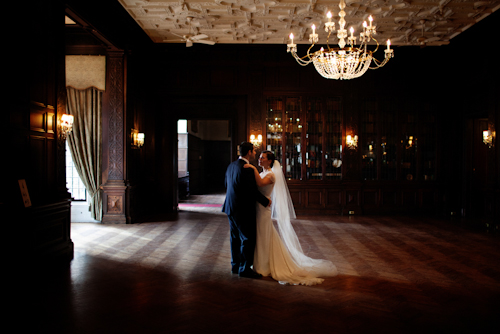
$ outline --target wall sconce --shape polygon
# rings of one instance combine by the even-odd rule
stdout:
[[[138,133],[137,145],[140,147],[142,147],[144,145],[144,141],[145,137],[144,133]]]
[[[131,142],[132,148],[139,149],[144,145],[144,141],[145,137],[144,133],[139,133],[138,130],[134,129],[132,129],[131,132]]]
[[[262,144],[262,135],[260,134],[256,137],[253,133],[250,137],[250,141],[254,146],[256,148],[260,148],[260,147]]]
[[[61,137],[64,141],[66,139],[68,134],[72,131],[74,119],[74,115],[64,114],[61,117]]]
[[[356,135],[347,135],[346,138],[346,147],[353,150],[356,150],[358,145],[358,136]]]
[[[414,140],[413,136],[408,136],[406,147],[406,149],[408,149],[412,147],[413,147],[414,142],[413,138]]]
[[[491,130],[484,130],[483,133],[483,143],[487,145],[488,145],[489,148],[491,148],[493,144],[493,136]]]

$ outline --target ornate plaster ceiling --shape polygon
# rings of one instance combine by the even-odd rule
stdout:
[[[339,0],[215,0],[211,1],[201,0],[118,0],[139,25],[155,43],[185,43],[176,36],[204,34],[208,36],[205,40],[226,44],[285,44],[289,42],[288,35],[293,32],[296,44],[310,44],[308,39],[313,22],[318,28],[319,44],[326,44],[326,35],[323,24],[327,21],[326,12],[333,11],[333,20],[338,28]],[[382,45],[389,38],[393,45],[444,45],[449,43],[451,39],[500,8],[500,1],[446,0],[346,0],[346,30],[353,26],[358,36],[363,22],[372,14],[377,30],[376,38]],[[330,44],[336,44],[336,38],[330,37]]]

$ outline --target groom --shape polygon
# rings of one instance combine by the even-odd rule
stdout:
[[[254,251],[256,243],[256,203],[257,201],[264,206],[270,205],[270,200],[260,193],[256,185],[254,170],[250,168],[244,168],[244,165],[255,158],[256,153],[253,144],[248,142],[244,142],[240,144],[240,155],[239,159],[231,163],[228,167],[225,175],[226,197],[222,211],[228,215],[230,227],[231,260],[232,268],[232,273],[238,273],[240,277],[259,278],[262,276],[251,269],[254,258]]]

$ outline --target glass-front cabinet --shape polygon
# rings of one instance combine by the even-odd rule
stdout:
[[[349,109],[349,123],[343,109],[340,97],[312,96],[283,96],[266,97],[266,149],[273,151],[283,167],[287,179],[301,181],[328,181],[341,180],[347,175],[345,159],[349,159],[349,168],[355,168],[360,172],[349,175],[360,175],[361,180],[399,180],[408,182],[436,180],[436,126],[434,114],[429,111],[418,117],[419,110],[406,110],[396,101],[381,101],[376,98],[366,98],[358,104],[359,110]],[[349,134],[357,137],[357,146],[353,147],[350,142],[345,146]]]
[[[283,114],[283,99],[279,98],[269,98],[267,99],[266,134],[266,143],[267,141],[266,149],[275,153],[275,155],[280,163],[281,161],[282,154],[283,132],[282,120]]]
[[[425,181],[435,180],[436,176],[435,174],[436,156],[436,152],[435,143],[437,139],[436,136],[436,132],[435,117],[432,113],[428,113],[422,120],[422,138],[420,148],[421,146],[421,173],[424,180]]]
[[[285,178],[301,180],[302,157],[301,154],[302,132],[302,112],[301,97],[285,97],[286,105],[284,118],[285,130],[284,137],[285,135],[285,150],[284,154],[285,160]]]
[[[402,111],[402,115],[401,140],[401,177],[409,181],[416,180],[417,164],[417,156],[418,142],[416,118],[415,114],[408,111]]]
[[[361,113],[361,125],[362,123],[360,138],[360,146],[362,157],[362,176],[364,180],[373,180],[377,179],[377,164],[378,138],[376,118],[377,109],[377,103],[373,100],[367,100],[364,104]]]
[[[397,110],[393,104],[386,107],[387,112],[382,113],[380,118],[381,124],[381,140],[380,144],[381,154],[381,169],[380,180],[396,180],[397,176],[397,165],[398,139]]]
[[[323,132],[322,111],[323,111],[321,99],[315,98],[307,100],[306,120],[305,141],[306,149],[305,153],[306,169],[306,179],[321,179],[323,174],[322,171],[323,161],[322,157],[323,147]]]
[[[266,127],[267,131],[266,138],[266,148],[274,152],[278,160],[284,167],[285,176],[289,180],[312,180],[341,179],[342,175],[342,114],[340,104],[340,98],[333,98],[295,97],[285,96],[283,97],[268,97],[266,101],[267,107]]]
[[[342,127],[343,121],[342,112],[340,106],[340,98],[327,98],[326,103],[325,128],[325,179],[331,180],[340,179],[342,178]]]

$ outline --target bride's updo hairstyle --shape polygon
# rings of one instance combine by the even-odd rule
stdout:
[[[264,150],[266,151],[262,151],[261,153],[266,155],[267,159],[270,160],[270,168],[272,168],[274,164],[274,162],[276,159],[274,153],[272,151]]]

